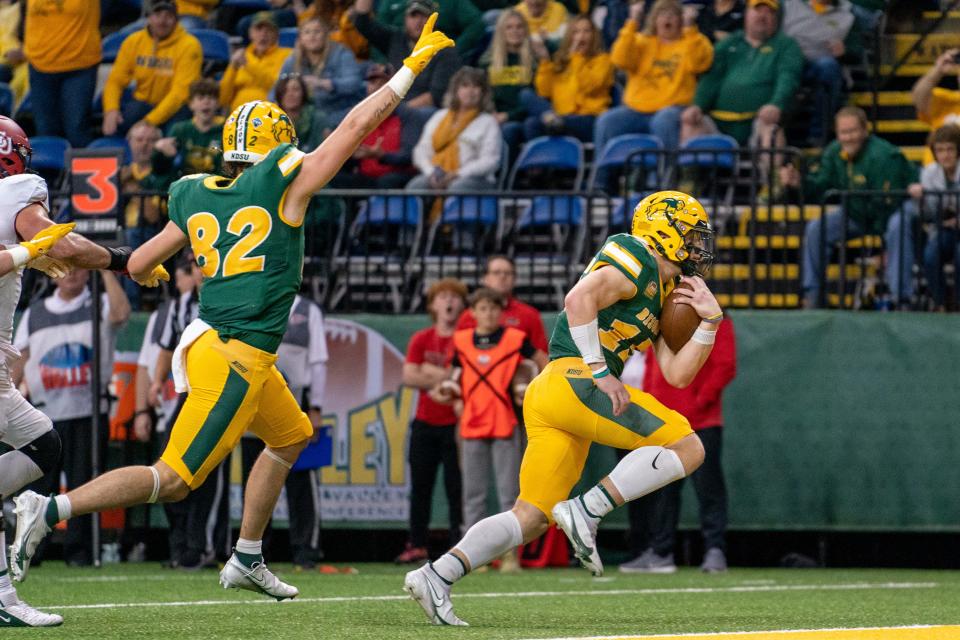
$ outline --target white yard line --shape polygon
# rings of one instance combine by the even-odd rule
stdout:
[[[536,598],[545,597],[642,595],[765,592],[873,590],[920,589],[930,589],[940,586],[935,582],[883,582],[879,583],[858,583],[827,585],[790,585],[744,586],[705,588],[616,589],[563,591],[544,591],[469,593],[455,594],[454,600],[473,598]],[[265,598],[256,599],[153,602],[124,602],[75,605],[42,605],[41,609],[64,610],[177,607],[267,604],[276,602]],[[284,601],[284,605],[291,604],[394,601],[409,599],[407,595],[381,595],[377,596],[352,596],[299,598],[289,601]]]

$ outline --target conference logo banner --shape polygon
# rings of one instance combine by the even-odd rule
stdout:
[[[407,432],[415,411],[416,391],[402,385],[403,354],[376,330],[353,321],[327,317],[324,322],[329,356],[324,412],[326,424],[331,425],[333,435],[332,464],[320,470],[321,513],[323,521],[386,522],[404,522],[408,520]]]

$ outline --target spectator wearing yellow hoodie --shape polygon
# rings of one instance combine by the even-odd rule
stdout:
[[[142,120],[156,127],[162,127],[167,123],[189,118],[191,114],[185,105],[188,98],[190,85],[201,76],[202,50],[199,41],[179,24],[176,7],[172,1],[156,0],[150,6],[146,27],[131,34],[123,41],[103,92],[104,113],[102,131],[107,136],[126,133],[133,125]],[[122,102],[122,93],[132,80],[134,84],[133,97]]]
[[[630,5],[629,16],[611,49],[611,57],[614,64],[628,74],[622,105],[606,112],[596,121],[594,141],[597,151],[602,150],[607,141],[618,135],[629,133],[651,133],[660,138],[665,148],[674,150],[679,144],[680,118],[683,108],[692,102],[696,89],[698,75],[708,70],[713,62],[713,48],[710,42],[697,28],[694,14],[685,14],[679,0],[656,0],[646,19],[643,33],[636,33],[643,16],[643,2]]]
[[[614,79],[614,68],[609,55],[603,51],[601,33],[586,15],[572,19],[558,51],[551,60],[546,46],[541,39],[533,39],[533,48],[539,64],[535,81],[536,90],[539,95],[550,100],[550,109],[527,118],[524,124],[524,132],[527,140],[549,133],[553,135],[562,134],[572,135],[585,142],[592,141],[596,117],[609,107]]]
[[[220,102],[230,111],[247,102],[258,100],[266,100],[279,77],[281,67],[293,50],[278,46],[279,28],[270,12],[264,11],[255,14],[249,29],[250,45],[235,52],[221,82],[220,91]]]
[[[29,80],[32,104],[39,106],[33,111],[37,135],[54,135],[66,137],[73,146],[85,146],[90,140],[89,123],[91,106],[96,85],[97,69],[101,59],[101,42],[99,30],[100,3],[87,0],[24,0],[26,9],[23,52],[29,64]]]

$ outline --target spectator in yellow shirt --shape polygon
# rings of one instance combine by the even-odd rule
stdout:
[[[564,5],[555,0],[523,0],[514,7],[527,21],[531,34],[540,37],[552,46],[557,45],[563,37],[567,27],[568,13]]]
[[[579,16],[571,20],[559,49],[552,60],[542,40],[536,39],[533,45],[538,64],[535,85],[538,95],[550,100],[550,108],[539,114],[529,116],[523,125],[527,140],[549,133],[555,135],[570,134],[585,142],[593,140],[595,118],[609,107],[614,79],[614,68],[609,55],[603,51],[601,33],[587,16]]]
[[[679,0],[657,0],[646,17],[643,33],[636,33],[644,14],[642,2],[630,5],[629,16],[611,50],[612,63],[628,74],[622,105],[605,112],[596,122],[594,142],[598,153],[613,136],[629,133],[651,133],[659,138],[666,149],[676,149],[679,143],[681,112],[693,101],[698,75],[708,70],[713,62],[713,47],[707,38],[698,31],[693,14],[684,14]]]
[[[158,0],[151,5],[145,28],[131,34],[123,41],[103,91],[103,105],[104,111],[102,131],[105,136],[124,134],[136,123],[142,120],[151,125],[158,127],[190,117],[189,109],[185,106],[189,95],[189,86],[200,77],[203,54],[199,41],[179,24],[174,2]],[[135,85],[132,98],[122,103],[122,93],[131,82]]]
[[[912,90],[912,98],[920,121],[925,123],[935,130],[947,124],[960,124],[960,91],[953,90],[937,86],[946,75],[960,75],[960,49],[955,48],[946,51],[938,57],[935,63],[915,84]],[[927,148],[922,165],[927,165],[934,161],[933,153]]]
[[[21,25],[21,6],[18,2],[7,0],[0,0],[0,82],[8,83],[14,94],[14,104],[19,103],[28,89],[28,70],[21,43],[18,33]]]
[[[100,3],[87,0],[24,0],[26,10],[24,27],[23,52],[29,64],[29,82],[31,89],[31,102],[39,108],[33,109],[37,135],[53,135],[66,137],[74,147],[84,147],[90,140],[89,121],[97,77],[97,69],[101,60],[100,17]]]
[[[279,29],[270,12],[265,11],[255,14],[249,30],[250,45],[235,52],[221,82],[220,93],[220,102],[231,111],[244,103],[257,100],[266,100],[279,77],[280,69],[292,50],[278,46]]]
[[[209,21],[211,11],[218,5],[220,0],[176,0],[176,4],[181,26],[190,30],[210,27]]]

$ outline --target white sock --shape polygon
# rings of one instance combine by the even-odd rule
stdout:
[[[72,514],[72,507],[66,494],[60,494],[54,497],[57,508],[57,513],[60,520],[66,520],[70,518]]]
[[[256,540],[256,541],[238,538],[235,548],[237,552],[254,555],[262,555],[262,540]]]
[[[42,471],[30,457],[18,450],[12,450],[0,456],[0,496],[10,496],[26,485],[40,478],[44,475]]]
[[[615,502],[613,498],[602,484],[598,484],[580,496],[581,504],[587,512],[587,515],[596,519],[601,519],[611,511],[618,506]]]
[[[7,547],[5,541],[5,533],[0,522],[0,549],[4,549],[4,553],[0,554],[0,605],[5,607],[16,603],[17,599],[16,592],[10,580],[9,574],[7,566],[6,553]],[[0,520],[4,516],[0,512]]]
[[[479,521],[469,529],[463,539],[454,547],[465,555],[472,570],[486,564],[522,543],[523,537],[519,521],[513,511],[506,511]],[[433,563],[434,569],[441,578],[451,584],[465,575],[466,568],[460,560],[449,552]]]
[[[627,502],[648,494],[668,484],[685,476],[683,464],[674,451],[658,446],[645,446],[630,452],[617,465],[608,476],[623,498]]]

